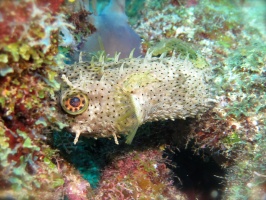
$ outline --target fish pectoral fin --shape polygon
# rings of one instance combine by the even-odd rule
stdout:
[[[73,142],[75,146],[78,141],[80,134],[80,132],[76,132],[74,142]]]
[[[126,143],[127,144],[131,144],[135,136],[138,129],[138,125],[137,125],[133,128],[132,129],[127,136]]]

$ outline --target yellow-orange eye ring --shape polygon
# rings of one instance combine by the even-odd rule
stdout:
[[[69,94],[65,96],[65,97],[61,99],[61,106],[65,112],[71,115],[78,115],[83,113],[88,107],[89,101],[86,95],[81,93],[75,93],[77,92],[70,94]]]

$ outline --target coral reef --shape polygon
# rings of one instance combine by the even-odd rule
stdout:
[[[141,36],[143,52],[147,53],[149,48],[153,49],[154,60],[163,60],[160,65],[164,67],[165,58],[159,56],[164,55],[171,56],[175,52],[181,56],[177,59],[191,63],[198,72],[209,67],[213,70],[211,87],[215,90],[215,106],[201,116],[193,119],[147,123],[140,127],[136,137],[130,146],[124,143],[124,137],[116,138],[120,145],[115,145],[113,141],[105,138],[91,139],[81,137],[76,145],[72,144],[74,137],[65,130],[66,120],[53,113],[64,112],[56,100],[60,84],[57,74],[66,74],[69,79],[64,79],[70,87],[78,85],[71,74],[62,62],[72,52],[76,51],[77,44],[96,30],[92,20],[87,24],[89,18],[106,5],[106,1],[98,2],[98,9],[94,5],[95,1],[91,2],[92,9],[80,1],[47,0],[49,1],[31,0],[14,1],[2,0],[0,4],[0,132],[0,199],[116,199],[119,194],[119,199],[189,199],[191,195],[185,184],[179,184],[187,178],[178,175],[178,170],[189,176],[187,162],[176,159],[186,146],[207,164],[211,160],[224,169],[225,175],[221,173],[219,179],[222,186],[219,190],[198,191],[192,188],[194,197],[205,199],[265,199],[266,172],[265,161],[266,156],[265,85],[266,40],[265,19],[265,1],[193,0],[131,1],[126,12],[135,31]],[[100,76],[107,71],[106,80],[112,79],[107,75],[114,75],[114,80],[128,70],[128,62],[138,60],[131,58],[113,68],[109,66],[116,62],[110,58],[103,58],[104,71],[98,67],[97,61],[92,61],[90,72]],[[138,84],[139,77],[146,85],[150,77],[146,73],[142,76],[133,76],[126,83],[130,90]],[[137,106],[135,106],[130,116],[136,120],[141,112],[136,114]],[[82,109],[77,98],[67,102]],[[72,124],[76,116],[64,115]],[[55,132],[46,128],[51,126],[58,126]],[[207,179],[207,171],[197,171]],[[77,71],[84,67],[87,63],[77,63],[80,67]],[[171,117],[164,113],[162,119]],[[162,158],[163,151],[169,158]],[[165,151],[166,145],[171,145],[170,149]],[[172,181],[177,177],[178,183]],[[211,176],[218,175],[214,171]]]
[[[162,152],[158,150],[148,150],[144,151],[136,151],[128,152],[127,154],[118,156],[112,161],[112,163],[105,168],[102,174],[102,177],[99,186],[97,190],[98,192],[95,199],[154,199],[178,199],[183,200],[187,199],[186,195],[181,193],[172,185],[171,174],[170,170],[166,166],[167,160],[162,158]]]
[[[56,59],[58,52],[58,45],[61,40],[59,36],[59,29],[69,25],[64,21],[62,14],[58,14],[62,1],[51,1],[45,3],[44,5],[42,1],[0,1],[0,8],[1,19],[0,24],[0,91],[1,95],[0,100],[0,151],[1,155],[0,170],[0,199],[58,199],[63,194],[57,191],[63,191],[63,186],[72,175],[73,173],[79,183],[82,179],[77,171],[64,161],[59,161],[59,154],[44,143],[47,137],[43,132],[43,128],[48,125],[49,113],[45,113],[48,106],[49,96],[54,94],[54,91],[59,89],[59,84],[55,79],[58,69]],[[59,168],[63,165],[68,166],[64,170]],[[65,189],[71,186],[64,186]]]
[[[265,139],[265,43],[265,19],[258,17],[265,15],[265,3],[262,1],[258,1],[251,7],[251,1],[200,1],[191,7],[187,7],[187,1],[183,1],[183,5],[178,4],[173,1],[168,5],[162,5],[162,11],[153,10],[140,20],[140,25],[136,27],[137,32],[145,39],[143,46],[144,49],[155,46],[156,42],[162,40],[161,49],[170,54],[176,47],[167,43],[173,39],[164,40],[167,38],[178,38],[190,43],[190,45],[196,47],[204,56],[213,67],[214,71],[214,87],[216,91],[217,104],[214,108],[202,116],[199,120],[192,122],[190,138],[196,143],[195,149],[199,151],[211,149],[214,155],[219,154],[223,155],[227,160],[220,164],[226,167],[228,173],[225,182],[227,185],[223,199],[243,199],[248,198],[259,199],[265,195],[265,162],[263,156],[265,149],[264,145],[261,145]],[[145,5],[149,8],[149,1]],[[260,13],[255,15],[254,11]]]

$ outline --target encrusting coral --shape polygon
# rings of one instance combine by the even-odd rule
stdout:
[[[183,200],[187,199],[186,195],[178,191],[173,185],[171,176],[171,172],[166,165],[168,159],[162,158],[162,152],[159,150],[145,150],[143,151],[133,151],[129,152],[125,155],[120,155],[115,158],[110,165],[105,168],[102,174],[102,177],[97,190],[97,195],[95,196],[95,200],[106,199],[166,199],[176,199]]]

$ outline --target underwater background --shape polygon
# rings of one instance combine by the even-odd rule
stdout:
[[[260,0],[133,0],[129,1],[119,0],[104,1],[88,0],[0,0],[0,192],[0,199],[31,199],[56,200],[60,199],[79,200],[87,199],[142,200],[164,199],[177,200],[197,199],[202,200],[266,200],[266,194],[266,48],[266,0]],[[213,105],[197,115],[180,119],[153,120],[140,126],[129,145],[127,135],[104,137],[100,135],[87,138],[81,134],[77,143],[73,144],[75,137],[66,127],[65,116],[57,100],[63,82],[61,76],[68,69],[66,65],[83,61],[105,63],[112,63],[116,56],[115,52],[121,52],[119,59],[126,58],[133,59],[147,55],[155,57],[158,61],[176,56],[192,63],[198,69],[206,68],[211,75],[208,85],[212,94]],[[97,43],[98,37],[102,40]],[[135,51],[130,55],[134,47]]]

